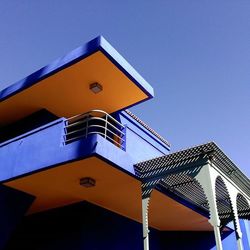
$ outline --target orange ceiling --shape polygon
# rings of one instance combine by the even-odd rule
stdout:
[[[15,121],[43,108],[45,108],[60,117],[68,117],[94,109],[100,109],[110,113],[124,108],[146,99],[148,96],[122,72],[100,51],[98,51],[77,63],[49,77],[13,96],[3,101],[0,106],[0,125],[5,125]],[[95,82],[100,83],[103,87],[103,91],[97,94],[95,94],[89,90],[89,85]]]
[[[57,167],[8,182],[5,185],[21,190],[34,195],[37,197],[28,213],[33,213],[78,202],[85,200],[97,205],[103,207],[134,220],[141,222],[141,197],[140,182],[132,177],[126,174],[95,157],[86,159]],[[149,225],[160,230],[188,230],[207,231],[212,229],[206,218],[180,204],[157,191],[154,191],[150,202]],[[92,188],[85,188],[79,185],[79,180],[83,177],[93,177],[96,181],[96,186]]]

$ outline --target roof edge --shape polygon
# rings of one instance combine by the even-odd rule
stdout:
[[[142,77],[111,45],[104,37],[98,36],[85,44],[75,49],[64,56],[62,56],[46,66],[45,66],[19,81],[0,91],[0,102],[34,85],[44,79],[76,63],[90,55],[98,51],[100,51],[106,55],[121,71],[143,91],[145,92],[149,99],[153,97],[154,93],[153,89],[150,84],[145,81]]]
[[[144,122],[137,116],[129,110],[127,109],[123,111],[133,119],[138,122],[141,126],[153,135],[162,143],[163,143],[166,148],[167,145],[167,149],[170,150],[171,145],[164,137],[159,134],[153,129]]]
[[[99,36],[100,42],[100,49],[117,67],[132,81],[143,91],[147,94],[149,98],[153,98],[154,96],[154,91],[151,85],[133,68],[131,64],[129,64],[127,60],[113,47],[112,46],[103,36]]]

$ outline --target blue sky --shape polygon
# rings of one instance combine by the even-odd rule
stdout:
[[[84,43],[99,35],[103,35],[138,71],[155,88],[155,99],[130,109],[172,143],[172,151],[213,140],[219,145],[246,174],[250,176],[250,42],[250,2],[246,0],[164,0],[153,1],[145,0],[141,1],[93,0],[89,1],[77,0],[66,1],[60,0],[29,1],[25,0],[0,0],[0,89],[13,83]]]

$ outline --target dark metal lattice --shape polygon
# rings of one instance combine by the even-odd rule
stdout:
[[[203,209],[206,214],[209,210],[208,203],[202,188],[194,177],[206,163],[211,162],[250,198],[250,181],[222,151],[214,142],[209,142],[211,143],[204,144],[173,153],[168,155],[141,162],[135,165],[136,174],[142,179],[142,187],[143,197],[148,197],[154,188],[160,187],[171,192],[175,195],[180,197],[190,203]],[[226,223],[232,220],[232,209],[228,193],[222,180],[218,179],[216,182],[217,205],[220,219]],[[239,218],[250,219],[250,210],[249,205],[245,198],[240,196],[237,201]]]

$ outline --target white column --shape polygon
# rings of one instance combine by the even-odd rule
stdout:
[[[149,237],[148,220],[148,212],[149,202],[150,198],[149,197],[147,198],[143,198],[142,201],[142,214],[143,230],[143,238],[144,246],[144,250],[149,250]]]
[[[244,250],[243,244],[242,241],[242,234],[240,226],[239,218],[238,217],[237,207],[235,204],[235,207],[233,208],[234,212],[233,210],[234,222],[235,234],[237,242],[237,246],[238,250]]]
[[[220,230],[219,226],[215,225],[217,226],[213,226],[215,237],[216,242],[216,246],[217,250],[221,250],[223,249],[222,244],[220,232]]]
[[[238,250],[244,250],[243,243],[242,242],[242,238],[238,238],[240,239],[237,239],[237,244]]]
[[[208,165],[203,166],[199,173],[198,173],[196,177],[195,177],[202,187],[207,198],[209,204],[210,216],[209,223],[213,226],[215,237],[217,250],[223,250],[220,232],[220,221],[218,213],[216,200],[215,185],[217,176],[219,175],[214,168],[211,167],[210,164],[206,164]]]
[[[240,226],[240,224],[238,216],[237,206],[235,203],[233,210],[234,221],[235,233],[237,242],[238,250],[244,250],[243,244],[242,241],[242,234]]]
[[[238,191],[229,183],[227,183],[228,190],[231,202],[233,213],[234,224],[235,234],[237,242],[237,246],[238,250],[244,250],[243,244],[242,241],[242,234],[241,230],[240,225],[238,214],[237,203],[237,197]]]

